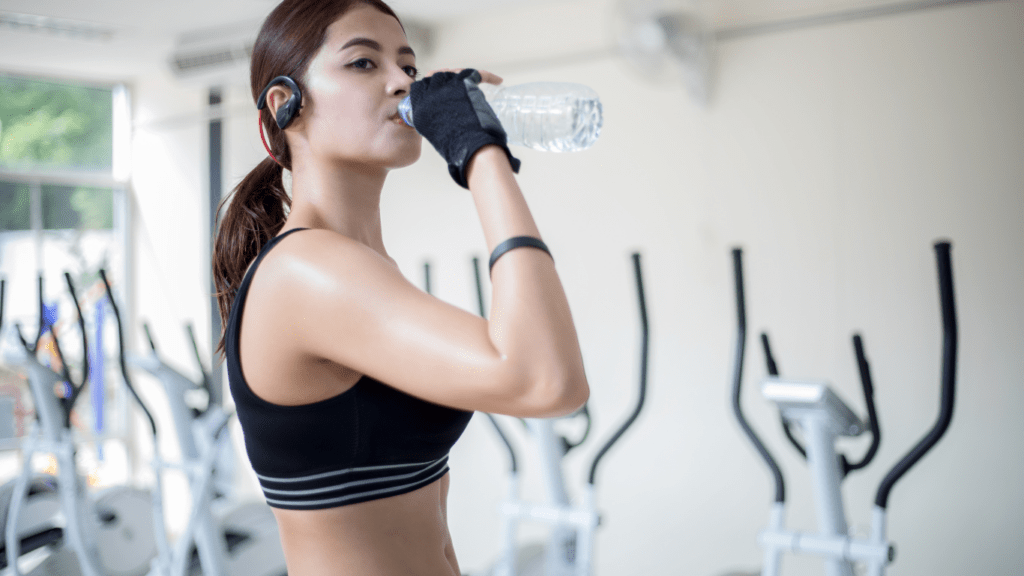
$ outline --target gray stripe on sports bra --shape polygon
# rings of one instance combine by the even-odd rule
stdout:
[[[445,467],[434,474],[420,482],[415,482],[399,486],[359,493],[331,499],[311,501],[294,501],[278,500],[267,498],[267,503],[272,505],[276,504],[282,506],[316,506],[340,504],[353,499],[370,496],[375,496],[385,494],[392,492],[400,492],[418,484],[426,485],[447,473],[449,468]]]
[[[438,463],[448,457],[447,453],[446,455],[434,461],[418,463],[383,465],[363,467],[356,467],[317,474],[303,477],[285,478],[276,478],[262,475],[257,473],[256,476],[261,480],[284,483],[310,481],[348,473],[411,467],[415,466],[420,467],[427,467]]]
[[[263,487],[264,493],[272,493],[287,496],[298,497],[317,494],[345,489],[345,488],[377,483],[404,480],[420,474],[442,462],[439,460],[430,465],[410,473],[392,476],[379,477],[361,480],[338,484],[333,486],[302,490],[286,490],[274,489]]]

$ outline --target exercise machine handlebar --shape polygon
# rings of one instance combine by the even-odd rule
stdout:
[[[120,369],[126,386],[133,397],[143,411],[148,420],[154,438],[158,437],[157,427],[154,418],[136,391],[131,382],[131,378],[126,365],[126,360],[123,327],[119,311],[112,292],[111,286],[106,275],[105,270],[100,269],[99,273],[105,287],[106,294],[115,317],[117,327],[118,335],[119,357],[118,355]],[[153,344],[152,339],[150,339],[151,347]],[[147,329],[147,337],[149,334]]]
[[[38,349],[38,344],[44,334],[48,326],[45,319],[45,307],[43,295],[44,291],[44,280],[42,275],[40,275],[37,282],[38,298],[39,325],[35,341],[30,349],[31,354],[35,354]]]
[[[864,351],[862,337],[856,333],[852,338],[868,415],[868,425],[872,438],[870,446],[860,461],[852,463],[848,461],[845,455],[840,455],[842,474],[844,478],[852,471],[864,468],[872,461],[877,452],[880,442],[880,429],[877,416],[870,370]],[[762,332],[761,339],[767,365],[768,374],[773,377],[779,377],[779,370],[772,353],[768,335]],[[793,434],[790,422],[780,415],[780,418],[785,436],[806,461],[807,455],[806,449]]]
[[[88,340],[83,317],[73,282],[69,273],[65,272],[64,276],[73,302],[75,307],[82,338],[83,358],[83,368],[81,382],[76,383],[72,377],[68,366],[65,360],[56,334],[46,319],[43,294],[44,290],[44,284],[42,274],[38,279],[39,329],[34,343],[30,346],[22,334],[20,324],[16,322],[15,329],[18,337],[27,352],[34,356],[38,349],[38,344],[47,329],[50,329],[53,341],[54,349],[61,366],[61,376],[70,388],[68,395],[59,399],[63,411],[64,425],[70,427],[71,412],[78,397],[88,382],[89,370]]]
[[[761,341],[766,361],[768,374],[773,377],[779,377],[779,370],[774,358],[767,333],[761,332]],[[803,458],[806,460],[807,454],[805,447],[801,444],[793,434],[790,422],[785,419],[780,412],[780,419],[785,436]]]
[[[741,427],[769,468],[774,478],[775,488],[774,502],[782,504],[785,500],[785,484],[783,474],[776,461],[764,445],[744,416],[740,402],[743,364],[745,352],[746,330],[746,320],[744,287],[742,265],[742,249],[736,248],[732,250],[737,311],[737,331],[735,348],[732,395],[732,404],[733,410]]]
[[[874,393],[870,368],[864,350],[862,338],[859,334],[854,334],[852,338],[868,416],[868,424],[872,439],[868,449],[860,461],[855,463],[849,462],[843,454],[842,459],[842,470],[844,478],[849,472],[864,468],[874,459],[880,444],[881,436],[874,398]]]
[[[156,353],[158,352],[157,347],[151,333],[148,323],[143,322],[142,326],[146,337],[149,344],[152,352]]]
[[[598,452],[594,458],[590,470],[588,481],[591,486],[595,484],[598,465],[608,451],[634,423],[644,406],[646,396],[649,349],[649,328],[645,294],[642,276],[641,257],[639,253],[632,254],[638,298],[641,329],[641,354],[639,388],[637,403],[633,411],[627,419]]]
[[[951,261],[951,244],[947,241],[939,241],[934,246],[936,255],[943,329],[943,365],[942,369],[940,411],[938,418],[931,430],[893,467],[880,483],[876,496],[875,505],[883,510],[887,507],[888,497],[895,483],[937,443],[947,430],[952,418],[955,395],[955,376],[957,356],[958,333]]]
[[[89,358],[87,334],[84,319],[72,279],[69,273],[65,271],[64,275],[68,289],[75,307],[82,339],[83,372],[81,382],[77,384],[71,379],[70,371],[61,356],[61,361],[65,379],[72,387],[70,395],[61,400],[65,407],[66,425],[70,428],[70,417],[71,411],[78,397],[85,388],[88,381],[89,369]],[[55,349],[59,352],[59,347],[57,343],[57,335],[52,333]]]
[[[197,365],[200,371],[202,388],[207,394],[207,398],[213,398],[210,381],[210,376],[204,365],[197,342],[193,326],[191,322],[185,324],[186,331],[192,346]]]

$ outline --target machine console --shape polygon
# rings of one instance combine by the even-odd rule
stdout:
[[[847,404],[824,383],[818,382],[800,382],[770,378],[762,383],[762,393],[767,399],[777,403],[784,419],[796,423],[800,423],[809,418],[823,419],[829,423],[838,436],[858,436],[867,429],[866,424],[849,408]]]

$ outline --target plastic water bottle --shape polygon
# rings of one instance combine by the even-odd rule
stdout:
[[[506,87],[483,83],[479,87],[505,130],[510,145],[523,146],[542,151],[563,152],[584,150],[592,146],[600,134],[603,121],[602,106],[597,94],[587,86],[571,83],[549,82],[535,82]],[[408,96],[400,103],[399,112],[403,120],[410,126],[414,126],[414,113],[411,106],[411,100]]]

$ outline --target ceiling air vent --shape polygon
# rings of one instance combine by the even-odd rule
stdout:
[[[220,68],[248,64],[253,48],[253,43],[247,43],[243,45],[233,46],[227,46],[217,49],[187,53],[183,52],[175,52],[172,63],[177,75],[183,75],[204,71],[214,68]]]
[[[249,63],[260,21],[248,21],[230,25],[185,32],[179,36],[175,47],[168,60],[172,73],[181,80],[209,85],[238,84],[247,85]]]

